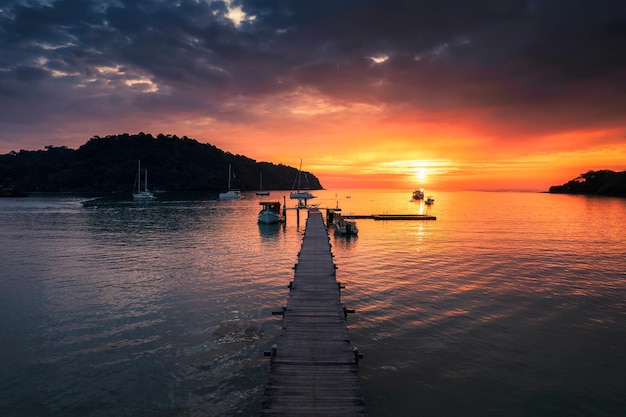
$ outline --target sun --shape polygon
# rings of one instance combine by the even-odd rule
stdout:
[[[428,176],[428,169],[424,167],[417,167],[413,169],[414,173],[414,176],[417,181],[422,182],[426,181],[426,180]]]

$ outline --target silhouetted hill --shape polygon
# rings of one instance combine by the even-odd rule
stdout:
[[[570,181],[562,185],[549,187],[549,193],[575,194],[602,195],[611,196],[626,196],[626,171],[616,172],[609,170],[602,170],[598,171],[589,171]]]
[[[148,169],[149,189],[162,189],[170,191],[223,191],[227,188],[228,167],[231,163],[234,176],[231,186],[248,192],[259,189],[259,173],[263,174],[263,189],[286,190],[291,189],[298,170],[288,166],[256,161],[246,157],[225,152],[210,144],[202,144],[190,138],[159,134],[155,137],[149,134],[140,133],[136,135],[122,134],[103,137],[95,136],[76,150],[61,147],[47,146],[45,150],[13,152],[0,156],[0,185],[17,187],[30,191],[64,191],[97,192],[122,191],[131,192],[137,169],[137,161],[141,159],[141,166]],[[322,189],[320,182],[314,175],[307,173],[307,188]]]

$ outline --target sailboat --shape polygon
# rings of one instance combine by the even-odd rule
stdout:
[[[300,167],[292,188],[294,190],[297,182],[297,191],[290,193],[290,199],[304,200],[306,205],[306,200],[308,199],[317,198],[308,191],[302,191],[301,188],[302,161],[302,158],[300,162]]]
[[[138,200],[144,201],[156,199],[156,197],[152,193],[148,191],[147,182],[147,168],[145,171],[144,190],[141,189],[141,174],[140,159],[138,162],[138,168],[136,177],[134,190],[133,195],[133,199]]]
[[[223,200],[241,199],[240,191],[236,189],[231,189],[231,181],[232,171],[231,164],[229,164],[228,185],[228,191],[223,193],[219,193],[219,198]]]
[[[262,173],[260,173],[260,182],[259,191],[256,192],[256,195],[268,195],[271,193],[268,191],[263,191],[262,180]]]

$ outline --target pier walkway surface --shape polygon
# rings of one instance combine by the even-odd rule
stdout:
[[[270,376],[265,390],[261,416],[367,416],[357,373],[359,353],[351,347],[346,322],[347,311],[342,305],[340,299],[340,285],[336,280],[336,268],[332,258],[329,237],[319,210],[310,208],[302,245],[295,268],[294,280],[291,284],[287,305],[283,310],[282,331],[277,345],[272,347],[270,363]]]

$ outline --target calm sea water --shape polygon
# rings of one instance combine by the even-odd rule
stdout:
[[[349,239],[331,236],[339,280],[347,285],[341,296],[344,305],[358,312],[348,318],[351,340],[365,356],[358,371],[370,416],[626,416],[626,199],[522,193],[436,192],[432,208],[410,201],[410,192],[350,191],[319,191],[317,203],[357,214],[427,212],[438,216],[436,221],[390,221],[358,220],[359,237]],[[121,202],[95,208],[82,208],[79,197],[35,195],[22,199],[0,199],[0,412],[1,416],[257,416],[270,367],[262,353],[278,340],[280,321],[270,313],[285,304],[304,227],[304,212],[299,227],[292,211],[285,227],[260,227],[256,222],[259,198],[252,194],[235,203],[209,200],[161,201],[152,204]],[[282,200],[283,193],[273,192],[271,198]]]

